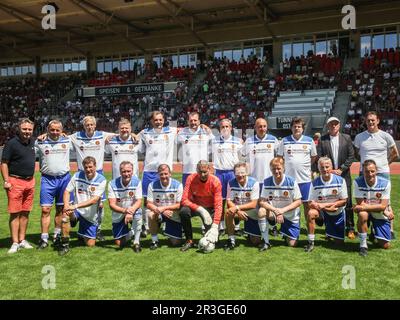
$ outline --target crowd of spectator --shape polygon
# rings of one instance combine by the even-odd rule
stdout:
[[[400,113],[400,67],[398,59],[393,58],[399,56],[400,50],[399,48],[395,50],[391,49],[377,52],[372,51],[370,55],[363,58],[361,62],[361,67],[356,70],[351,70],[343,76],[343,83],[346,89],[351,92],[350,105],[345,126],[345,132],[349,134],[353,137],[358,133],[366,129],[363,116],[367,111],[372,110],[377,111],[381,119],[380,128],[389,133],[396,139],[400,139],[400,124],[398,120]]]
[[[165,59],[160,67],[154,62],[146,63],[141,70],[143,82],[181,81],[174,92],[139,96],[107,96],[59,102],[60,98],[77,85],[96,86],[121,85],[139,81],[137,71],[126,71],[120,72],[116,69],[111,73],[95,74],[86,81],[84,74],[78,74],[37,80],[33,77],[16,80],[6,80],[0,83],[0,146],[14,133],[12,129],[16,119],[27,116],[35,119],[38,132],[43,132],[50,118],[56,116],[63,121],[67,132],[71,132],[81,129],[81,119],[88,114],[94,115],[98,120],[97,126],[100,130],[115,131],[120,117],[131,119],[134,131],[137,132],[147,125],[146,116],[151,111],[157,109],[165,113],[167,122],[176,121],[179,127],[185,126],[188,112],[199,111],[201,115],[201,122],[215,128],[223,117],[231,119],[234,127],[242,130],[253,127],[257,117],[268,117],[278,96],[280,91],[335,88],[351,91],[351,98],[347,120],[343,129],[353,137],[363,129],[363,115],[369,110],[377,110],[381,116],[381,128],[400,139],[400,123],[396,120],[400,114],[400,80],[399,49],[379,52],[373,52],[363,59],[359,69],[342,72],[342,60],[332,55],[312,55],[294,57],[281,61],[278,72],[274,72],[267,56],[261,59],[253,55],[246,59],[242,57],[239,61],[230,61],[226,58],[215,58],[196,62],[197,67],[173,67],[172,61]],[[199,70],[205,71],[204,80],[191,84]]]

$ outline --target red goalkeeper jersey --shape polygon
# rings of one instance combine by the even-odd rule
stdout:
[[[210,174],[206,182],[202,182],[199,175],[196,173],[192,173],[187,179],[182,198],[182,206],[188,206],[192,211],[196,211],[199,206],[206,208],[214,208],[214,214],[213,223],[219,224],[222,214],[222,188],[221,184],[219,180],[216,176]]]

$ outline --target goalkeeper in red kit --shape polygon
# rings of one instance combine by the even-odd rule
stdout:
[[[191,222],[191,218],[195,216],[200,216],[206,228],[205,238],[210,242],[214,244],[218,241],[218,227],[222,214],[222,187],[218,178],[210,173],[210,165],[208,161],[202,160],[197,163],[197,172],[190,175],[187,179],[181,202],[182,206],[179,214],[186,239],[186,243],[182,246],[181,251],[186,251],[193,247],[194,247],[192,226]]]

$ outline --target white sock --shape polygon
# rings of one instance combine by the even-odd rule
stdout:
[[[139,244],[140,242],[140,232],[135,232],[134,235],[134,244]]]
[[[224,221],[220,221],[219,228],[219,230],[224,230],[225,228],[225,221],[223,220]]]
[[[155,235],[151,235],[152,241],[154,242],[158,242],[159,240],[158,239],[158,235],[157,234]]]
[[[229,236],[230,241],[232,241],[235,245],[235,238],[237,238],[233,235],[231,236]]]
[[[315,234],[308,234],[307,239],[308,237],[308,241],[313,242],[314,242],[315,238]]]
[[[236,224],[235,225],[235,231],[241,230],[240,229],[240,221]]]
[[[367,241],[367,233],[359,233],[360,245],[360,247],[368,248]]]
[[[54,238],[56,238],[60,233],[61,235],[61,228],[54,228]]]
[[[260,218],[258,222],[260,230],[262,237],[263,238],[265,243],[269,243],[269,235],[268,231],[269,227],[269,223],[268,223],[266,218],[262,218],[261,220]]]
[[[41,239],[46,242],[48,242],[49,234],[47,233],[42,233],[41,235]]]

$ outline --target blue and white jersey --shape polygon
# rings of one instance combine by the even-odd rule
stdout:
[[[197,164],[201,160],[206,160],[208,161],[210,149],[209,146],[213,135],[200,127],[196,131],[192,131],[189,127],[186,127],[180,131],[177,136],[177,143],[182,145],[180,159],[182,160],[183,168],[182,172],[185,174],[195,173]]]
[[[241,150],[243,145],[242,140],[236,137],[231,135],[229,138],[225,139],[220,134],[212,139],[212,156],[214,168],[220,170],[233,170],[235,164],[239,162],[239,153]]]
[[[114,136],[105,147],[105,152],[112,155],[112,175],[113,179],[120,177],[120,164],[124,161],[130,161],[133,165],[133,174],[139,176],[138,163],[138,151],[139,149],[138,142],[134,141],[131,136],[127,140],[123,140],[118,136]]]
[[[88,221],[97,225],[98,221],[99,205],[101,201],[102,196],[106,188],[106,178],[102,175],[97,172],[92,180],[88,180],[84,172],[80,171],[74,174],[67,186],[66,191],[70,192],[74,192],[74,202],[75,204],[83,202],[88,200],[96,196],[100,197],[99,202],[88,207],[76,209],[80,215]]]
[[[278,149],[277,155],[283,157],[285,161],[285,173],[295,179],[297,183],[302,183],[311,182],[311,157],[317,156],[316,146],[312,138],[307,136],[302,135],[298,141],[292,135],[286,137],[282,139],[281,143]]]
[[[376,181],[373,186],[369,186],[365,180],[364,176],[361,176],[355,179],[353,183],[354,193],[356,199],[363,199],[365,203],[373,205],[374,204],[380,204],[382,200],[386,199],[390,200],[391,185],[390,181],[380,176],[376,176]],[[382,212],[371,212],[372,216],[377,219],[389,220]]]
[[[234,204],[239,205],[246,204],[254,200],[259,200],[259,182],[255,179],[251,177],[247,177],[247,180],[244,186],[239,183],[236,178],[229,181],[227,191],[227,195],[226,199],[232,201]],[[258,219],[257,213],[257,209],[255,208],[246,211],[252,219]]]
[[[242,151],[242,156],[246,158],[246,162],[249,163],[250,169],[250,176],[256,179],[260,184],[268,177],[272,175],[269,164],[274,157],[278,149],[279,145],[279,140],[274,136],[267,133],[263,139],[258,138],[257,135],[252,136],[246,139]]]
[[[173,205],[179,202],[181,202],[183,193],[183,187],[181,183],[176,180],[171,178],[168,186],[164,187],[159,179],[151,183],[148,188],[147,200],[152,202],[155,206],[160,207]]]
[[[159,179],[151,183],[148,188],[147,200],[152,202],[155,206],[160,207],[168,206],[176,204],[181,202],[183,193],[183,186],[180,182],[176,180],[171,178],[168,186],[164,187]],[[175,211],[169,219],[180,223],[179,211]]]
[[[168,164],[172,170],[173,161],[174,145],[176,138],[176,128],[164,127],[159,131],[152,128],[148,128],[141,131],[139,135],[140,137],[139,151],[144,154],[145,152],[144,167],[143,171],[150,172],[157,172],[158,166],[161,164]]]
[[[331,173],[331,177],[329,181],[324,181],[321,176],[317,178],[312,182],[312,186],[311,191],[310,200],[320,203],[330,203],[338,201],[338,200],[347,199],[348,195],[346,181],[341,177]],[[337,215],[341,213],[344,209],[346,205],[344,205],[335,212],[326,212],[327,214],[332,215]]]
[[[82,171],[83,169],[82,162],[85,157],[90,156],[94,157],[96,160],[96,167],[98,171],[103,169],[104,158],[105,140],[108,136],[112,134],[101,131],[95,131],[92,137],[88,137],[84,131],[80,131],[75,133],[70,136],[73,147],[76,153],[78,169]]]
[[[134,205],[137,200],[142,198],[142,190],[141,181],[135,176],[133,176],[127,186],[123,185],[122,178],[120,177],[112,180],[108,185],[108,199],[116,199],[116,204],[120,207],[124,208],[128,208]],[[112,223],[117,223],[124,219],[125,215],[118,212],[112,211]]]
[[[55,141],[48,137],[42,141],[35,140],[35,149],[36,153],[39,157],[39,161],[40,169],[41,173],[52,176],[60,176],[65,174],[70,171],[70,150],[72,150],[72,145],[69,137],[61,137]]]
[[[273,176],[269,177],[263,181],[263,189],[260,197],[267,201],[273,206],[277,208],[281,208],[285,207],[289,205],[296,200],[301,199],[301,195],[299,187],[296,181],[290,176],[284,175],[284,176],[280,184],[277,184]],[[284,214],[284,218],[289,220],[293,223],[299,223],[300,219],[300,206],[295,209]]]

